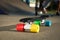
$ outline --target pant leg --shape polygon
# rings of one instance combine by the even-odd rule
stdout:
[[[43,8],[46,8],[50,6],[51,0],[45,0],[42,4]]]

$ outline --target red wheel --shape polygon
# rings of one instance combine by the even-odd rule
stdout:
[[[24,25],[26,25],[22,23],[21,25],[21,23],[16,25],[16,30],[19,31],[23,32],[24,30]]]

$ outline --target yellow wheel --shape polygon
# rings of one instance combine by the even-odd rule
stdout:
[[[32,32],[37,32],[35,33],[39,32],[40,27],[38,26],[40,25],[32,24],[30,28],[31,33]]]

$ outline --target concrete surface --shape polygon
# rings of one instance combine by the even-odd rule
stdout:
[[[39,33],[35,33],[25,32],[17,32],[16,29],[16,24],[21,22],[18,21],[23,18],[28,17],[26,18],[34,16],[34,12],[33,14],[34,9],[33,8],[33,12],[31,8],[27,7],[27,4],[24,8],[22,5],[24,3],[20,2],[19,1],[19,0],[17,1],[19,2],[15,2],[18,0],[1,0],[0,3],[1,8],[5,10],[7,13],[8,11],[8,15],[0,15],[0,40],[60,40],[60,16],[52,17],[46,19],[48,19],[52,21],[52,26],[50,27],[41,26],[41,29]],[[21,7],[20,5],[21,3]],[[18,3],[18,4],[17,5],[17,3]],[[9,5],[6,5],[7,4]],[[12,5],[12,6],[11,7],[11,5]],[[25,7],[26,7],[26,8],[25,9]],[[24,9],[24,10],[23,11],[23,9]],[[17,12],[17,10],[18,10],[18,11]],[[25,14],[24,15],[24,13],[25,13]],[[28,15],[28,13],[29,13],[29,14]]]
[[[60,40],[60,23],[59,19],[60,21],[60,17],[56,17],[48,18],[48,19],[52,20],[53,23],[51,27],[49,27],[41,26],[41,29],[39,33],[35,33],[25,32],[17,32],[16,29],[16,24],[20,22],[19,21],[21,18],[25,18],[26,16],[21,17],[23,16],[16,16],[12,15],[14,16],[10,15],[11,16],[5,15],[0,15],[0,40]]]

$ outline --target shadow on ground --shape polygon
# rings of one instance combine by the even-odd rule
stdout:
[[[16,15],[26,15],[31,16],[29,15],[34,15],[34,13],[32,12],[26,11],[28,10],[24,10],[20,8],[19,8],[7,3],[4,4],[6,4],[5,8],[3,5],[0,5],[0,9],[2,9],[7,12],[9,13],[7,14]]]
[[[18,32],[15,30],[11,30],[17,27],[15,26],[17,25],[12,25],[10,26],[6,26],[0,27],[0,31],[9,31]]]

